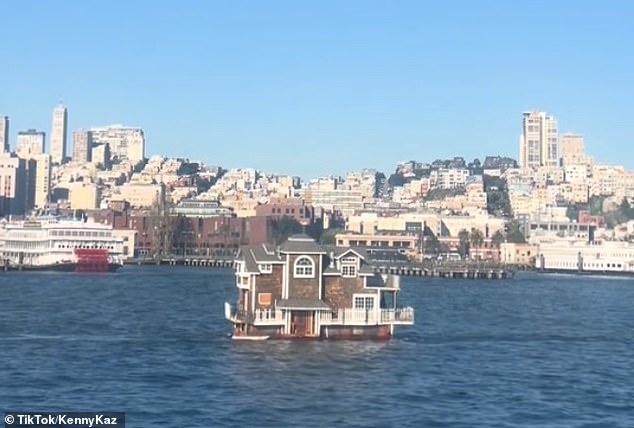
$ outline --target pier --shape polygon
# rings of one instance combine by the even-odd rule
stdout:
[[[507,265],[488,262],[462,261],[460,262],[427,262],[423,263],[411,262],[375,262],[373,267],[376,273],[408,276],[431,277],[453,279],[502,279],[513,278],[516,269]],[[192,257],[174,256],[157,259],[150,258],[130,259],[125,262],[130,265],[189,266],[194,267],[233,268],[233,257]]]

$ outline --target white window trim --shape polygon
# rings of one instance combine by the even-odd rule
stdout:
[[[260,264],[259,265],[259,269],[261,273],[272,273],[272,264],[270,263],[262,263]]]
[[[352,305],[353,309],[360,309],[375,310],[376,308],[376,295],[372,294],[353,294],[353,296]],[[364,307],[360,308],[356,306],[356,299],[359,298],[363,298],[364,300]],[[367,308],[366,305],[367,299],[372,299],[373,303],[371,304],[373,304],[372,308]]]
[[[344,264],[341,269],[342,273],[342,277],[347,278],[353,278],[357,277],[358,271],[357,266],[354,264]],[[352,274],[348,273],[346,273],[346,268],[351,269],[353,270]]]
[[[313,259],[307,256],[300,256],[294,261],[293,272],[294,273],[293,277],[296,278],[314,278],[315,276],[315,264]],[[310,263],[311,273],[309,274],[298,274],[297,271],[298,266],[298,262],[302,261],[303,260],[308,260]],[[310,265],[302,265],[302,267],[307,267]]]

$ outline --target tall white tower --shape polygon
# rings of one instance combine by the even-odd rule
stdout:
[[[66,154],[67,138],[67,108],[60,104],[53,111],[51,138],[51,144],[50,151],[52,162],[57,164],[61,164],[64,162]]]
[[[520,166],[523,168],[534,168],[542,166],[557,166],[559,162],[559,137],[557,120],[553,116],[549,116],[544,112],[533,110],[532,112],[523,112],[523,132],[520,138]]]

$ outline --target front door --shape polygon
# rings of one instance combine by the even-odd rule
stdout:
[[[293,311],[291,318],[291,334],[295,336],[304,337],[313,335],[313,313],[310,311]]]

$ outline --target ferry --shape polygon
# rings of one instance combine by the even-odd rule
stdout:
[[[51,216],[49,217],[37,217],[15,222],[0,221],[0,270],[92,272],[113,272],[123,266],[123,239],[112,236],[112,226],[85,220],[67,219]]]
[[[235,261],[235,270],[237,297],[234,305],[226,301],[224,309],[226,319],[232,323],[232,338],[239,340],[294,339],[388,339],[393,336],[395,326],[410,326],[414,324],[414,308],[400,306],[397,301],[400,284],[398,275],[382,275],[375,273],[365,253],[357,248],[334,247],[330,249],[322,246],[306,235],[300,234],[292,236],[279,247],[267,245],[241,247]]]
[[[563,240],[540,243],[538,255],[536,259],[536,267],[539,272],[568,273],[596,275],[617,275],[634,276],[634,243],[625,241],[611,241],[605,240],[597,241]]]

